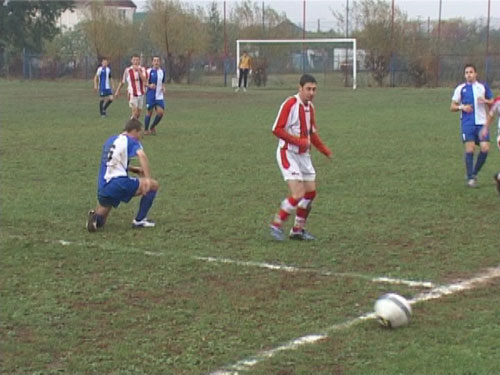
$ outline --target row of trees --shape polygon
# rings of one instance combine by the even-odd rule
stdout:
[[[104,6],[104,1],[90,1],[85,19],[73,30],[60,32],[56,26],[56,20],[63,11],[74,6],[73,1],[11,1],[1,0],[0,13],[0,65],[6,53],[10,56],[19,55],[23,49],[32,52],[43,53],[56,59],[63,56],[95,56],[96,62],[102,55],[114,60],[122,59],[135,51],[159,53],[166,57],[171,79],[178,81],[188,74],[192,60],[202,56],[207,60],[224,61],[224,57],[234,55],[235,39],[302,38],[302,30],[268,5],[247,0],[233,4],[224,24],[224,15],[220,8],[221,2],[214,1],[205,7],[188,5],[177,0],[150,0],[144,16],[132,23],[127,23]],[[358,38],[358,48],[367,51],[366,68],[370,70],[376,82],[382,85],[395,66],[403,64],[417,86],[434,83],[440,69],[439,58],[445,55],[464,56],[481,67],[486,55],[485,42],[489,36],[490,56],[500,56],[500,30],[488,30],[483,21],[468,22],[460,19],[424,24],[419,20],[411,20],[396,7],[393,14],[389,0],[359,0],[353,2],[351,8],[349,37]],[[330,37],[345,37],[346,18],[343,12],[333,12],[332,16],[337,20],[337,29],[327,32],[307,33],[307,38]]]

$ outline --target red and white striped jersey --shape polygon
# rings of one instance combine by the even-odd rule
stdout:
[[[493,118],[496,114],[498,117],[498,133],[500,136],[500,96],[498,97],[496,97],[493,104],[490,109],[490,114]]]
[[[125,69],[124,74],[122,80],[123,83],[127,82],[128,86],[128,92],[130,96],[136,96],[134,97],[140,96],[145,94],[144,83],[141,79],[138,72],[134,71],[133,66],[131,66]],[[141,67],[143,74],[146,75],[144,68]]]
[[[288,133],[295,137],[308,138],[312,134],[317,132],[315,117],[315,112],[314,105],[310,101],[306,106],[301,100],[298,94],[294,96],[287,98],[280,108],[276,119],[272,129],[273,133],[277,128],[283,128]],[[299,146],[291,144],[280,137],[279,142],[279,147],[299,154]],[[303,153],[309,153],[309,150],[308,150]]]

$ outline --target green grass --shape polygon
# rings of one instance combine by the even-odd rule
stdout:
[[[278,107],[291,90],[254,90],[236,95],[230,89],[176,86],[168,86],[166,116],[158,128],[159,135],[143,140],[155,176],[162,186],[149,216],[158,223],[154,230],[132,230],[129,226],[137,208],[137,200],[113,210],[103,231],[91,234],[84,229],[87,210],[95,206],[95,183],[101,147],[107,137],[120,131],[130,112],[123,96],[108,109],[109,118],[98,118],[97,101],[90,82],[36,82],[0,81],[1,223],[0,329],[1,341],[0,374],[206,374],[302,336],[316,333],[369,312],[377,296],[392,290],[411,298],[420,291],[407,287],[376,284],[361,279],[324,276],[314,273],[291,273],[227,264],[210,264],[194,258],[201,255],[247,261],[281,263],[309,269],[430,281],[445,284],[470,277],[500,263],[498,237],[500,202],[491,177],[499,168],[500,157],[494,147],[479,178],[479,189],[466,189],[457,115],[448,111],[452,89],[319,89],[316,105],[321,138],[335,151],[331,162],[315,151],[313,157],[318,176],[318,194],[307,228],[319,238],[314,243],[274,243],[268,236],[267,226],[286,193],[274,156],[277,142],[270,132]],[[257,375],[355,374],[435,374],[472,375],[495,374],[498,370],[500,326],[500,283],[497,279],[477,289],[414,305],[413,321],[408,327],[393,331],[381,329],[373,319],[330,334],[327,340],[278,354],[241,373]]]

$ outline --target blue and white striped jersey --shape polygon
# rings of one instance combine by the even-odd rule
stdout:
[[[461,122],[462,126],[484,125],[487,117],[488,107],[486,104],[478,102],[478,98],[483,97],[481,98],[489,99],[493,98],[493,93],[487,84],[476,82],[472,83],[463,83],[457,86],[454,92],[452,99],[455,103],[466,105],[472,105],[473,110],[470,114],[461,110]]]
[[[113,178],[118,177],[123,177],[128,176],[128,167],[131,159],[137,155],[137,151],[138,151],[144,148],[138,139],[129,136],[125,134],[118,134],[110,137],[105,143],[102,150],[100,168],[98,178],[98,188],[100,189]]]

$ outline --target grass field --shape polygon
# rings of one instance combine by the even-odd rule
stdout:
[[[1,374],[145,374],[184,375],[232,373],[255,375],[326,375],[419,374],[474,375],[497,374],[500,367],[500,278],[494,278],[472,289],[413,305],[412,324],[399,330],[384,330],[373,318],[350,323],[372,311],[375,298],[390,290],[411,298],[429,289],[370,281],[379,276],[447,285],[471,278],[500,265],[500,201],[491,176],[500,169],[500,153],[493,147],[476,189],[465,188],[458,115],[448,112],[452,89],[319,89],[316,104],[320,135],[335,153],[331,162],[314,150],[313,157],[318,176],[318,194],[307,227],[318,239],[311,243],[271,241],[267,227],[286,191],[274,158],[277,141],[269,132],[280,103],[293,92],[280,90],[251,90],[245,94],[219,88],[168,86],[167,111],[156,136],[142,141],[161,188],[149,216],[158,223],[155,229],[131,230],[138,200],[113,210],[103,231],[89,234],[84,227],[87,211],[95,206],[95,185],[101,147],[107,137],[120,131],[130,112],[123,96],[108,109],[108,119],[98,117],[98,105],[90,82],[32,82],[0,81],[1,161],[1,370]],[[327,332],[322,340],[290,350],[275,350],[295,339]],[[298,267],[296,272],[265,268],[265,264]],[[256,361],[236,368],[238,363],[252,358]]]

